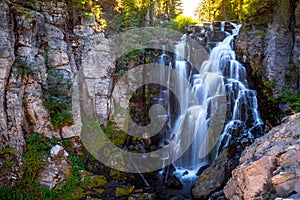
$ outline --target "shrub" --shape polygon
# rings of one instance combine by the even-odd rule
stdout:
[[[22,81],[24,78],[28,78],[29,76],[33,78],[35,77],[35,72],[38,70],[34,67],[34,63],[33,63],[29,61],[28,62],[28,58],[18,58],[12,66],[12,70],[17,73],[17,75],[21,77]]]
[[[280,95],[279,97],[280,99],[283,103],[287,103],[290,107],[292,112],[295,113],[300,112],[300,91],[298,91],[294,92],[286,89],[284,89]]]
[[[171,20],[169,27],[170,28],[177,31],[184,32],[182,33],[186,32],[186,27],[189,25],[191,25],[199,23],[196,19],[195,21],[192,17],[186,17],[182,15],[178,15],[174,20]]]
[[[51,119],[51,123],[53,124],[55,128],[60,129],[65,126],[73,125],[73,117],[71,112],[72,106],[72,102],[71,93],[72,83],[70,78],[66,78],[60,71],[56,70],[50,70],[48,74],[46,83],[43,87],[43,103],[45,107],[48,111],[50,115]]]

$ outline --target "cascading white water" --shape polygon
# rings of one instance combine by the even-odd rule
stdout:
[[[164,106],[166,110],[166,114],[169,116],[171,116],[170,103],[170,91],[167,89],[168,87],[161,91],[160,91],[158,99],[158,103],[163,105]],[[170,78],[171,73],[172,65],[170,61],[168,61],[169,68],[166,72],[165,68],[159,68],[160,72],[160,79],[164,81],[167,76],[166,82],[166,85],[169,86],[170,81],[171,77]],[[168,56],[166,52],[166,47],[164,44],[162,47],[162,53],[160,56],[159,61],[158,59],[159,64],[165,64],[165,61],[168,60]],[[172,123],[171,117],[169,117],[169,118],[167,121],[167,128],[168,130],[171,129]],[[168,137],[169,136],[165,134],[164,136],[164,140],[166,140]],[[163,140],[162,141],[163,143]]]
[[[189,105],[188,101],[189,97],[182,83],[176,83],[180,95],[186,96],[186,102],[180,102],[181,110],[183,109],[185,112],[179,114],[173,126],[172,134],[175,145],[172,154],[177,154],[181,147],[187,137],[194,137],[193,143],[183,155],[174,164],[176,168],[175,175],[182,179],[194,177],[200,167],[207,164],[213,160],[217,155],[221,142],[226,146],[231,136],[230,132],[237,123],[244,128],[244,133],[248,134],[248,138],[253,138],[251,132],[253,128],[261,126],[263,123],[259,116],[256,96],[256,92],[249,89],[246,79],[246,70],[236,59],[235,53],[232,49],[231,45],[233,38],[238,32],[238,26],[234,25],[237,29],[230,35],[212,49],[208,60],[204,62],[199,73],[191,75],[186,62],[179,56],[175,56],[175,69],[180,75],[191,82],[193,90],[198,100],[198,105]],[[211,116],[214,112],[211,105],[217,97],[226,93],[227,99],[227,112],[229,112],[223,131],[219,135],[218,141],[214,149],[208,148],[208,143],[207,134],[210,123]],[[175,52],[180,55],[184,55],[187,47],[183,39],[179,44],[175,46]],[[186,135],[187,132],[191,132],[194,134]]]

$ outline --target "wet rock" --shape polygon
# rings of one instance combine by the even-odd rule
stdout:
[[[189,26],[188,27],[188,32],[191,33],[196,33],[197,32],[198,33],[205,32],[205,30],[203,26],[204,25],[191,25]]]
[[[220,21],[216,21],[212,23],[213,29],[213,31],[221,31],[221,22]]]
[[[227,184],[224,190],[225,195],[229,199],[251,199],[255,197],[260,197],[264,196],[271,199],[278,197],[288,198],[291,195],[300,193],[300,167],[299,163],[300,159],[300,147],[299,138],[300,118],[300,114],[292,116],[283,124],[273,129],[266,135],[258,139],[245,151],[240,159],[240,164],[232,173],[232,177]]]
[[[167,187],[173,188],[176,189],[181,189],[183,187],[183,183],[181,182],[179,178],[178,178],[174,175],[170,175],[172,176],[168,177],[165,183]]]
[[[211,196],[212,199],[217,200],[226,200],[226,198],[223,190],[219,190],[221,191],[214,192]]]
[[[235,28],[232,23],[235,23],[233,22],[225,22],[225,27],[224,27],[226,32],[230,33],[231,34],[232,34],[232,30],[236,29]],[[237,22],[236,24],[238,24]]]
[[[226,37],[226,33],[222,31],[209,31],[208,34],[208,41],[211,42],[218,42],[223,41]]]
[[[222,188],[225,184],[230,174],[229,163],[228,158],[228,154],[227,150],[224,150],[219,156],[212,164],[211,166],[204,170],[196,181],[194,186],[192,190],[192,194],[194,199],[207,199],[213,192],[217,191]]]
[[[204,22],[206,23],[203,23],[203,27],[204,27],[206,31],[212,31],[212,24],[208,22]]]
[[[195,175],[200,176],[203,172],[203,171],[209,167],[211,165],[203,165],[205,166],[201,166],[197,172],[197,174]]]

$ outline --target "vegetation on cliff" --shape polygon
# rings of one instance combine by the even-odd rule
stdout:
[[[258,0],[217,0],[205,0],[199,4],[197,9],[196,9],[195,13],[201,22],[212,21],[222,21],[235,20],[237,19],[244,22],[257,23],[261,24],[265,24],[269,21],[275,5],[277,1],[275,0],[260,1]]]

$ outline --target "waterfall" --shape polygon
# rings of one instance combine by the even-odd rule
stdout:
[[[176,168],[176,176],[182,180],[195,177],[199,168],[212,162],[217,156],[217,152],[228,145],[234,130],[242,126],[240,134],[246,135],[252,141],[254,137],[252,132],[258,128],[262,127],[263,123],[259,116],[256,96],[256,92],[248,87],[245,68],[236,60],[236,56],[231,45],[235,35],[238,34],[238,26],[233,24],[236,29],[232,31],[232,35],[229,34],[222,42],[217,43],[210,53],[209,59],[203,63],[198,73],[192,73],[187,64],[187,61],[183,60],[181,56],[175,56],[174,67],[179,74],[191,83],[192,89],[198,100],[198,105],[190,105],[188,101],[189,97],[181,82],[175,83],[180,95],[185,96],[187,101],[179,103],[184,112],[179,113],[172,125],[173,127],[170,138],[175,144],[171,153],[175,154],[179,153],[186,138],[190,137],[194,138],[192,145],[187,150],[174,164]],[[222,95],[226,96],[227,100],[227,108],[226,119],[222,125],[223,129],[219,133],[216,144],[213,148],[209,147],[208,131],[212,122],[211,119],[215,112],[213,104],[218,103],[217,98]],[[176,55],[185,55],[190,52],[185,42],[185,36],[175,47]],[[224,23],[222,23],[222,30],[224,30]],[[162,98],[168,98],[168,94]]]

